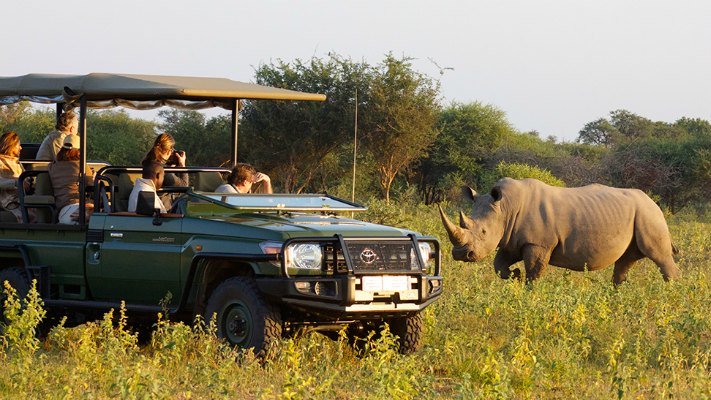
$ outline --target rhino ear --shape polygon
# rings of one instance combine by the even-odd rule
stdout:
[[[491,197],[493,198],[494,202],[498,202],[502,197],[502,192],[500,187],[498,186],[494,186],[491,191]]]
[[[466,186],[462,186],[462,194],[464,198],[472,201],[476,198],[477,194],[475,190],[470,187]]]

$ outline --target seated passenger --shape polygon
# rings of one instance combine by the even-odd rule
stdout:
[[[58,213],[58,222],[61,224],[79,224],[80,195],[79,190],[79,178],[80,167],[79,163],[81,155],[80,150],[80,140],[78,135],[69,135],[64,138],[64,142],[61,148],[57,154],[57,160],[49,164],[48,170],[55,198],[56,206]],[[93,173],[87,172],[85,175],[85,187],[93,184]],[[93,211],[93,204],[87,202],[86,207],[86,220],[88,221]]]
[[[142,161],[142,165],[153,162],[158,163],[165,167],[186,167],[186,155],[184,151],[175,151],[175,139],[169,133],[162,133],[156,137],[153,147],[148,152]],[[172,173],[166,173],[164,179],[164,186],[188,186],[188,173],[183,173],[176,174]]]
[[[272,194],[272,187],[270,177],[263,173],[256,171],[254,167],[246,163],[237,163],[232,169],[226,179],[227,183],[220,186],[214,191],[218,193],[250,193],[253,185],[259,182],[263,182],[263,187],[260,188],[259,192],[268,194]]]
[[[128,212],[136,212],[139,193],[143,191],[156,193],[163,186],[164,174],[164,169],[161,164],[154,162],[150,162],[148,163],[144,163],[142,173],[142,178],[137,178],[133,189],[129,197],[128,206]],[[158,195],[156,194],[155,199],[154,208],[159,209],[161,213],[166,213],[166,208]]]
[[[56,129],[47,135],[41,144],[36,156],[36,160],[43,160],[56,161],[56,157],[63,144],[66,137],[77,134],[79,124],[78,119],[73,110],[68,110],[59,117],[56,124]]]
[[[22,216],[18,200],[18,192],[17,185],[19,176],[24,170],[19,161],[21,146],[19,136],[14,132],[10,131],[0,136],[0,208],[9,211],[16,217],[18,222],[22,222]],[[29,187],[29,180],[24,181],[26,191]],[[34,215],[30,215],[32,221]]]

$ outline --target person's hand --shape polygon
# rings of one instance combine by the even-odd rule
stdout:
[[[270,177],[263,173],[259,172],[254,176],[253,181],[253,183],[263,182],[263,188],[260,190],[262,193],[271,194],[273,191],[271,183]]]
[[[185,167],[186,165],[186,155],[185,151],[175,151],[174,154],[177,161],[177,166],[181,167]]]
[[[32,184],[32,183],[31,179],[26,179],[24,180],[23,181],[23,189],[25,193],[29,192],[31,188]]]
[[[256,173],[253,179],[253,183],[256,183],[264,181],[266,183],[270,183],[270,177],[263,173],[260,172]]]

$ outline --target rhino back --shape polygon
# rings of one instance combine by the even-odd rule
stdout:
[[[644,219],[660,217],[666,228],[661,211],[655,216],[654,209],[659,210],[657,206],[641,191],[633,189],[619,189],[596,184],[578,188],[565,188],[551,187],[537,180],[528,179],[521,181],[505,182],[515,187],[510,206],[511,217],[515,220],[507,247],[520,248],[525,245],[532,244],[552,249],[550,264],[577,270],[587,268],[593,270],[606,267],[618,259],[630,245],[635,235],[635,221],[639,214],[645,214]]]

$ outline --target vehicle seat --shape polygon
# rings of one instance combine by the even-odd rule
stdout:
[[[118,177],[117,189],[116,194],[116,200],[112,199],[114,202],[114,212],[123,212],[128,210],[128,201],[131,192],[135,183],[136,179],[142,175],[139,173],[121,173]]]
[[[220,173],[215,171],[205,171],[203,172],[199,172],[194,175],[194,184],[193,186],[195,191],[214,192],[219,185],[225,184]]]
[[[13,213],[9,211],[4,210],[0,210],[0,223],[18,223],[17,219]]]
[[[57,223],[57,213],[54,195],[52,185],[50,180],[49,173],[40,173],[35,178],[35,191],[33,195],[26,195],[24,198],[24,205],[26,209],[35,209],[36,222],[41,223]]]

